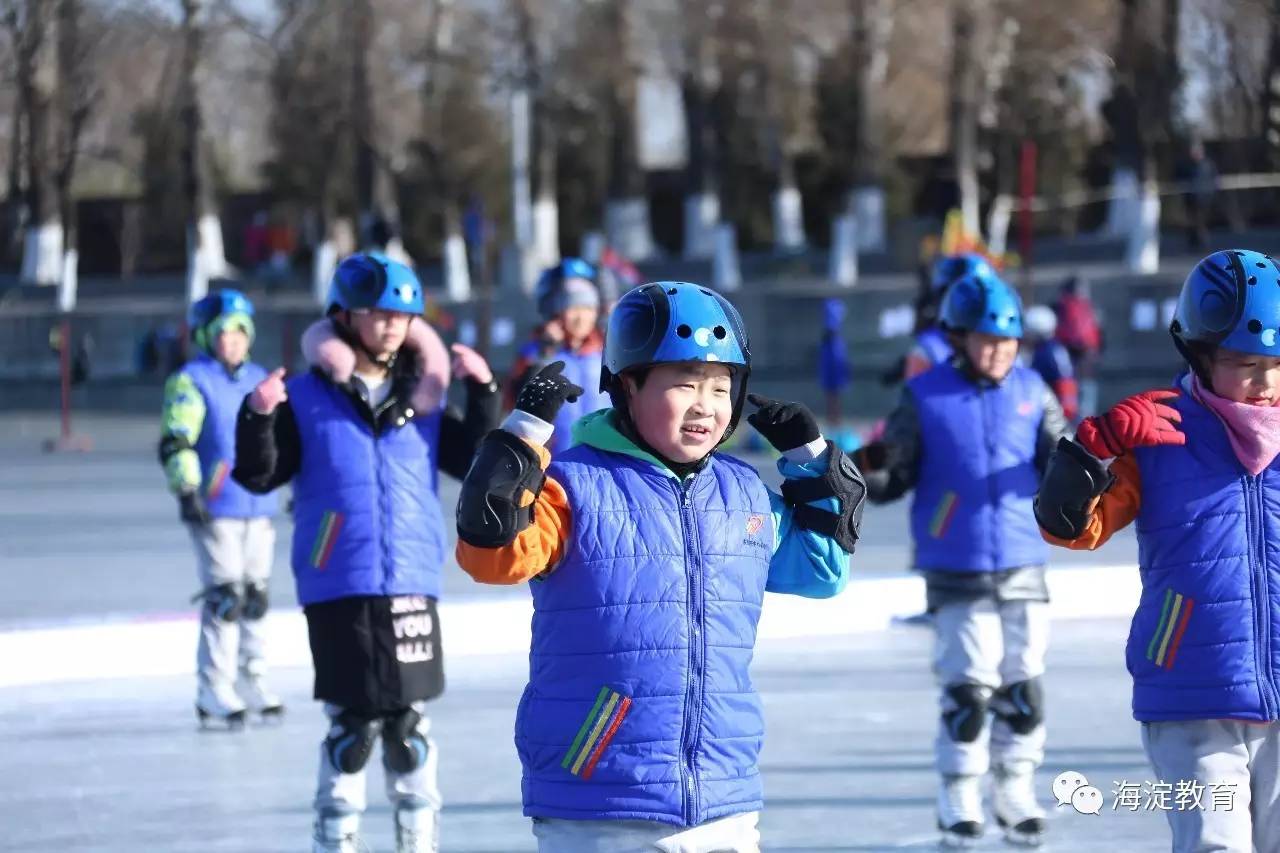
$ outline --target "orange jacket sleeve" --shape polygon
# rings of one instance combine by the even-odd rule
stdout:
[[[1115,533],[1130,524],[1136,517],[1141,504],[1141,493],[1139,469],[1133,454],[1125,454],[1116,458],[1109,469],[1116,479],[1112,486],[1095,500],[1082,535],[1074,540],[1060,539],[1041,529],[1042,535],[1047,542],[1074,550],[1094,550],[1101,546]]]
[[[477,582],[491,584],[517,584],[534,578],[553,568],[563,556],[571,522],[571,514],[564,488],[553,478],[547,477],[538,497],[527,491],[521,496],[521,507],[533,504],[532,523],[518,534],[510,544],[495,548],[483,548],[471,545],[459,539],[455,553],[459,565]],[[543,446],[531,444],[538,456],[544,471],[550,460],[550,454]]]

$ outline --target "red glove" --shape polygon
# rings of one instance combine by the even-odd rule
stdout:
[[[1076,441],[1094,456],[1103,459],[1119,456],[1136,447],[1185,444],[1186,436],[1176,428],[1182,417],[1175,409],[1160,402],[1178,397],[1179,393],[1169,388],[1144,392],[1122,400],[1103,415],[1086,418],[1077,429]]]

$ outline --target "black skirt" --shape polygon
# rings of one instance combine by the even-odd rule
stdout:
[[[349,597],[305,606],[315,674],[314,698],[375,717],[406,708],[413,703],[436,698],[445,690],[440,630],[435,597],[410,595],[404,596]]]

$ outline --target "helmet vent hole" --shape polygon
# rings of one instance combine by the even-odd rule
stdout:
[[[1256,319],[1251,319],[1248,324],[1248,330],[1254,334],[1259,334],[1262,330],[1262,325],[1260,321]]]
[[[678,291],[677,290],[676,288],[672,287],[667,290],[667,294],[670,295],[676,295]]]
[[[1256,266],[1259,268],[1265,268],[1266,264],[1264,262],[1258,261],[1260,262],[1256,262]]]
[[[997,314],[994,312],[989,312],[988,315],[989,319],[993,320],[997,320]]]
[[[689,338],[692,334],[692,330],[690,326],[686,324],[680,324],[676,330],[677,335],[682,338]]]
[[[723,326],[718,325],[713,328],[713,334],[715,338],[722,340],[727,336],[727,332]]]
[[[700,288],[701,292],[706,295],[710,297],[714,297],[714,294],[710,291],[704,288]]]
[[[1248,277],[1247,281],[1249,285],[1257,285],[1257,277],[1252,275]]]

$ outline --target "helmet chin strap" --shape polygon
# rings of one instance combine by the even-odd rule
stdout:
[[[343,311],[342,314],[347,315],[343,321],[339,321],[336,313],[331,319],[335,331],[338,337],[354,349],[366,356],[370,361],[388,371],[393,369],[399,355],[399,351],[384,355],[376,353],[366,346],[358,334],[350,324],[350,311]]]

